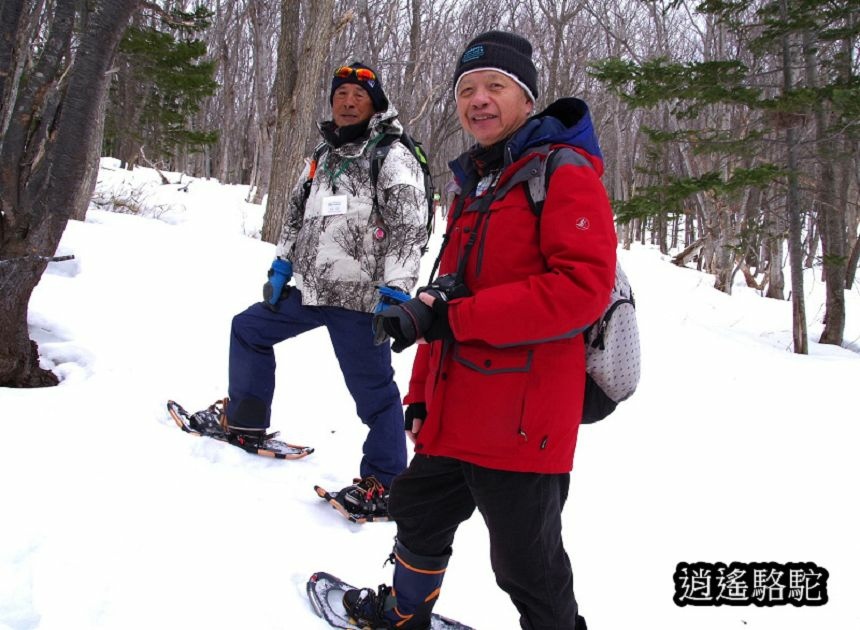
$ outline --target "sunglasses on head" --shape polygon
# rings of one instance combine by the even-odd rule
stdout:
[[[378,79],[373,71],[366,68],[355,68],[348,66],[342,66],[335,71],[334,76],[338,78],[345,79],[353,75],[354,75],[357,80],[362,81],[373,81]]]

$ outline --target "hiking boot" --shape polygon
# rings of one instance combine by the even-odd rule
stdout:
[[[232,426],[228,424],[226,412],[229,399],[225,398],[215,402],[206,409],[192,414],[189,419],[189,426],[194,430],[204,434],[221,433],[226,433],[229,442],[243,446],[262,447],[267,439],[275,437],[278,433],[268,434],[265,429]]]
[[[431,626],[429,619],[425,617],[421,618],[411,615],[404,615],[397,610],[397,598],[393,593],[393,588],[383,584],[379,586],[377,591],[367,588],[349,590],[344,593],[342,602],[351,622],[364,630],[370,629],[424,630],[430,630]]]
[[[390,587],[383,584],[379,586],[376,592],[368,588],[346,590],[343,596],[343,605],[352,623],[363,628],[380,629],[395,628],[394,622],[386,617],[385,612],[393,609],[395,604]]]
[[[395,565],[392,588],[381,584],[376,592],[367,588],[347,590],[343,596],[343,606],[356,625],[363,628],[395,628],[399,630],[427,630],[431,628],[432,612],[439,595],[449,559],[450,553],[439,556],[423,556],[413,553],[397,540],[390,559]]]
[[[351,513],[379,518],[388,516],[389,491],[372,475],[361,479],[354,479],[354,484],[346,487],[335,495],[335,499]]]
[[[278,435],[278,433],[267,434],[266,429],[254,429],[242,427],[235,427],[227,425],[227,438],[229,442],[244,447],[249,447],[262,448],[267,440]]]

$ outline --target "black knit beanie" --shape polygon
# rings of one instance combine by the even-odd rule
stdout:
[[[337,69],[332,80],[330,95],[330,105],[333,101],[334,93],[338,87],[344,84],[350,83],[358,85],[364,89],[369,95],[374,106],[375,111],[379,112],[387,110],[389,106],[388,100],[384,92],[378,75],[374,70],[359,62],[354,62],[347,67],[354,69],[345,77],[339,77]],[[360,79],[354,71],[357,69],[363,69],[368,70],[377,78],[366,80]]]
[[[532,45],[527,39],[512,33],[494,30],[486,32],[474,38],[466,47],[458,62],[453,81],[455,96],[458,81],[465,74],[476,70],[495,69],[509,76],[522,86],[528,93],[533,102],[538,96],[537,79],[537,71],[532,59]]]

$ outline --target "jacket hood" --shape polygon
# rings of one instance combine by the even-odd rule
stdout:
[[[345,143],[338,147],[330,147],[336,154],[346,157],[357,157],[363,153],[369,141],[381,134],[399,136],[404,132],[401,123],[397,120],[398,112],[390,103],[387,109],[373,114],[369,120],[367,133],[354,141]],[[333,121],[329,120],[318,123],[318,129],[324,141],[326,141],[327,134],[332,132],[336,127]]]
[[[564,144],[585,150],[589,155],[602,159],[602,154],[594,130],[587,104],[582,100],[570,97],[557,100],[541,112],[529,119],[512,137],[507,144],[507,151],[514,161],[522,157],[528,149],[545,144]]]
[[[563,144],[584,150],[593,160],[602,164],[602,155],[586,103],[578,98],[568,97],[557,100],[539,113],[529,118],[511,137],[506,143],[505,152],[505,164],[506,168],[528,153],[530,149],[541,146]],[[474,167],[467,151],[449,164],[459,185],[467,181]]]

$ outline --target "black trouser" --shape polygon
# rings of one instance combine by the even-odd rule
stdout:
[[[398,528],[398,540],[413,553],[425,556],[440,556],[450,553],[456,530],[478,508],[489,529],[491,560],[497,583],[510,597],[521,615],[520,622],[523,630],[581,630],[585,628],[584,619],[578,618],[571,566],[561,538],[561,511],[568,495],[570,474],[553,474],[521,473],[489,469],[450,458],[415,455],[409,467],[393,481],[388,509]]]

